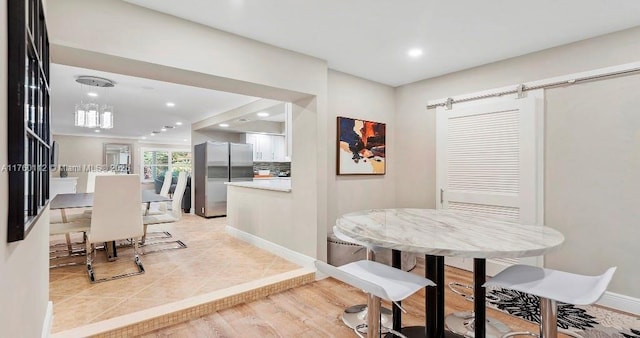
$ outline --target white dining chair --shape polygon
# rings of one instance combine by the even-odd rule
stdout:
[[[595,303],[604,293],[617,267],[610,268],[600,276],[589,276],[526,265],[513,265],[496,275],[484,284],[485,287],[500,287],[514,290],[534,295],[539,297],[540,313],[539,336],[544,338],[557,336],[557,302],[578,305],[589,305]],[[502,337],[508,337],[516,335],[537,335],[530,332],[510,332]]]
[[[360,325],[366,323],[368,309],[366,304],[358,304],[347,307],[343,312],[342,319],[345,324],[352,329],[354,329]],[[333,230],[334,235],[340,240],[357,245],[367,252],[367,259],[371,260],[375,260],[375,254],[380,248],[377,247],[364,242],[359,241],[344,234],[334,225]],[[380,309],[381,317],[381,323],[391,325],[393,320],[393,315],[390,309],[383,307]]]
[[[363,290],[368,294],[370,299],[367,314],[367,322],[376,324],[378,328],[370,328],[366,323],[354,328],[355,333],[361,337],[361,330],[366,329],[376,330],[381,328],[396,335],[401,335],[390,327],[384,326],[380,321],[379,313],[381,299],[393,302],[398,302],[405,299],[419,290],[427,286],[436,286],[431,280],[412,273],[370,260],[362,260],[335,267],[321,261],[315,261],[315,265],[319,272],[357,288]]]
[[[181,205],[183,196],[186,189],[187,179],[187,172],[181,172],[179,173],[171,204],[171,209],[163,213],[159,214],[144,215],[143,220],[143,231],[142,244],[145,244],[148,225],[168,223],[178,222],[182,217],[182,210]]]
[[[156,215],[165,213],[168,209],[167,206],[167,202],[153,202],[147,210],[145,210],[145,215]],[[159,193],[162,197],[169,197],[169,193],[173,176],[168,170],[164,177],[163,184]]]
[[[142,216],[140,212],[141,199],[140,182],[139,176],[134,174],[96,176],[95,181],[95,189],[90,229],[87,233],[86,247],[87,257],[86,262],[89,278],[92,283],[132,276],[144,273],[144,269],[138,251],[138,241],[143,234]],[[93,243],[112,242],[125,239],[133,239],[133,259],[138,269],[138,272],[122,274],[106,278],[99,279],[95,278],[92,256],[93,252]]]
[[[91,218],[84,214],[73,213],[75,214],[68,214],[63,210],[65,209],[61,209],[57,210],[51,210],[50,213],[50,223],[53,224],[73,222],[79,220],[85,219],[89,219]],[[65,215],[63,216],[62,212],[65,212]]]
[[[113,171],[91,171],[87,173],[87,182],[85,192],[88,193],[94,193],[95,189],[95,178],[98,176],[116,175],[117,173]],[[86,209],[83,213],[83,217],[91,218],[92,213],[92,209]]]
[[[112,171],[88,171],[87,176],[86,193],[93,193],[95,190],[95,179],[97,176],[110,175],[115,175],[116,173]]]
[[[60,251],[50,246],[50,262],[54,262],[59,259],[65,259],[74,256],[81,256],[86,254],[85,248],[74,250],[71,240],[71,233],[82,233],[83,242],[78,244],[83,244],[86,240],[86,233],[90,228],[90,219],[81,217],[75,218],[75,217],[64,222],[50,223],[49,228],[50,236],[65,235],[66,245],[66,254],[62,256],[58,256]],[[71,262],[67,261],[59,264],[50,264],[50,268],[54,268],[72,265],[79,265],[83,262]]]
[[[161,186],[160,195],[161,195],[165,197],[168,197],[171,184],[173,176],[171,172],[167,171],[165,174],[162,187]]]
[[[73,255],[73,244],[71,240],[71,234],[77,232],[84,232],[84,229],[89,227],[90,215],[82,214],[67,214],[63,208],[59,210],[51,210],[49,214],[50,216],[49,222],[50,224],[50,236],[61,235],[65,235],[67,250],[69,255]],[[83,242],[75,244],[85,244]],[[59,257],[51,257],[55,259]]]

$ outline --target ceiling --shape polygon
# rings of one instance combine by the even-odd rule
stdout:
[[[327,60],[329,68],[393,86],[400,85],[573,42],[640,25],[640,0],[542,0],[530,1],[496,0],[401,0],[200,0],[124,0],[135,4],[280,47]],[[424,53],[421,57],[411,58],[406,53],[412,48],[421,48]]]
[[[234,132],[251,132],[258,133],[281,134],[285,134],[285,102],[279,102],[271,107],[258,111],[253,112],[224,121],[218,124],[208,126],[202,129],[203,130],[211,131]],[[261,114],[268,115],[266,116],[261,116]]]
[[[219,114],[254,101],[259,98],[165,82],[56,64],[51,64],[51,129],[53,134],[81,135],[134,138],[144,142],[180,144],[190,144],[191,123],[199,121],[207,117]],[[97,133],[92,129],[74,126],[74,106],[81,101],[88,102],[93,99],[86,94],[93,91],[99,95],[93,101],[100,104],[107,103],[114,106],[114,128]],[[99,88],[79,84],[74,80],[81,75],[86,75],[106,78],[115,82],[115,88]],[[173,102],[175,107],[167,107],[166,102]],[[160,131],[157,135],[151,136],[151,131]],[[174,127],[162,132],[164,126]]]
[[[381,0],[198,0],[123,0],[128,2],[284,48],[326,60],[330,68],[392,86],[396,86],[596,36],[640,25],[640,0],[541,0],[529,2],[501,0],[405,0],[401,1]],[[99,135],[92,130],[73,126],[73,113],[76,102],[90,99],[74,79],[80,75],[104,77],[116,81],[116,86],[105,91],[98,87],[97,103],[104,103],[105,98],[115,108],[113,129],[100,131],[99,136],[135,138],[144,142],[190,144],[190,123],[251,103],[259,98],[61,65],[51,64],[52,99],[52,130],[53,134]],[[409,48],[421,48],[425,53],[413,59],[406,54]],[[175,127],[151,137],[151,131],[160,131],[163,126]],[[168,101],[176,103],[174,108],[165,106]],[[232,126],[227,131],[241,130]]]

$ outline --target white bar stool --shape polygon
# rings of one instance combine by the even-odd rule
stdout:
[[[354,330],[359,326],[366,323],[367,319],[367,313],[368,311],[367,304],[358,304],[356,305],[350,306],[343,311],[342,318],[343,322],[349,327]],[[378,248],[367,243],[356,240],[340,232],[338,228],[334,225],[333,230],[335,236],[342,241],[358,245],[365,249],[366,249],[366,258],[371,261],[375,261],[375,251]],[[380,310],[381,324],[390,327],[393,323],[393,317],[392,312],[390,309],[382,307]]]
[[[337,267],[335,267],[320,261],[316,261],[315,265],[319,272],[357,288],[361,289],[368,293],[367,332],[367,337],[379,337],[381,329],[380,324],[380,303],[382,299],[394,302],[401,301],[423,288],[427,286],[436,286],[431,280],[390,266],[373,261],[366,260],[362,260]],[[390,332],[397,335],[403,336],[390,328],[384,327]],[[357,327],[354,331],[362,337]]]
[[[604,293],[617,267],[609,268],[605,273],[599,276],[588,276],[525,265],[513,265],[499,273],[483,285],[487,287],[501,287],[535,295],[540,298],[540,338],[557,338],[557,307],[556,302],[578,305],[589,305],[595,303]],[[530,332],[511,332],[504,336],[523,335],[537,335]]]

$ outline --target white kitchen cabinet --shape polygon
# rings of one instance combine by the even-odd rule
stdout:
[[[272,138],[273,150],[274,157],[273,161],[280,162],[285,162],[286,150],[285,136],[275,135],[274,134]]]
[[[286,152],[285,141],[285,137],[281,135],[258,134],[248,133],[246,135],[246,143],[253,144],[253,160],[259,162],[274,162],[285,161]]]
[[[259,159],[258,160],[257,140],[257,134],[252,134],[248,133],[246,134],[245,135],[245,143],[254,145],[253,146],[253,159],[254,161],[258,161]]]
[[[258,148],[260,157],[260,161],[265,161],[269,162],[274,160],[275,156],[274,155],[274,148],[272,139],[271,135],[262,134],[258,134]]]
[[[253,145],[253,161],[272,161],[271,151],[271,147],[272,148],[270,139],[267,137],[270,135],[246,133],[246,143]]]
[[[58,177],[50,177],[50,199],[52,200],[57,194],[66,193],[76,193],[77,181],[78,177],[66,177],[62,178]]]

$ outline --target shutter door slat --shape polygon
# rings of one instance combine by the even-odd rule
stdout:
[[[496,206],[480,204],[476,204],[456,202],[450,201],[448,205],[450,210],[468,211],[497,216],[503,217],[508,220],[518,222],[519,218],[519,208],[508,207],[500,206]]]
[[[448,155],[448,165],[447,176],[450,190],[478,191],[517,194],[519,190],[520,164],[519,153],[519,110],[506,111],[457,117],[448,119],[447,151]],[[497,211],[485,210],[493,215]],[[448,207],[453,208],[451,202]],[[476,211],[482,211],[476,207]]]

